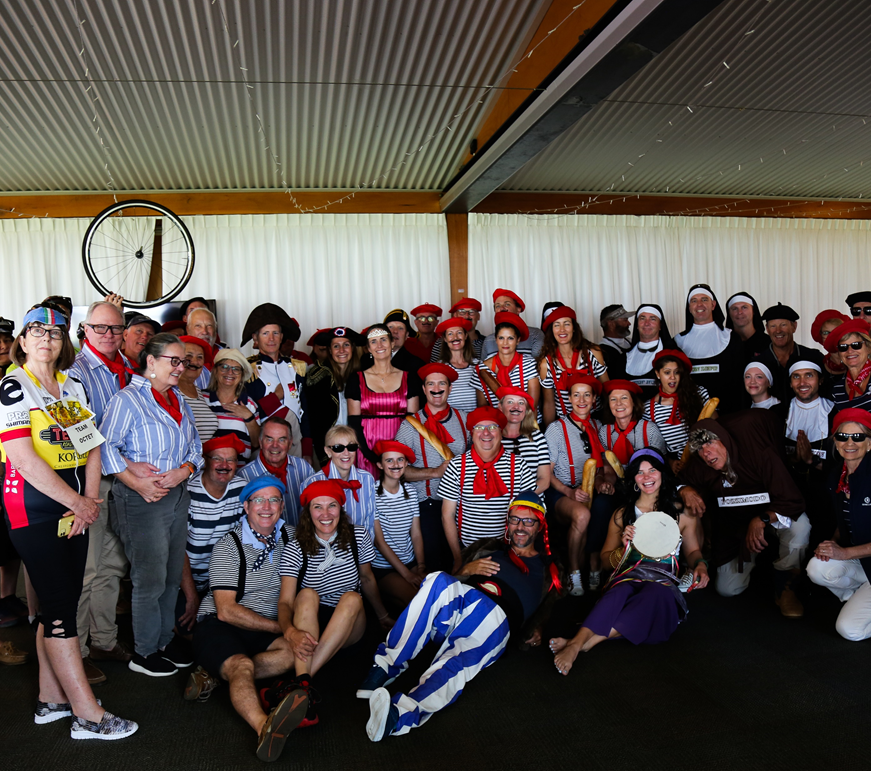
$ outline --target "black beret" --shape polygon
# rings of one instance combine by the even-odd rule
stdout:
[[[762,315],[762,319],[767,322],[773,320],[783,319],[794,322],[798,321],[800,318],[796,311],[789,306],[777,302],[777,305],[769,307]]]
[[[846,304],[851,307],[858,302],[871,302],[871,291],[863,291],[851,294],[845,299]]]

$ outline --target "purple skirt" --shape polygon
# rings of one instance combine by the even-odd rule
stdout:
[[[678,607],[671,588],[661,583],[646,581],[627,581],[608,588],[582,624],[596,635],[608,637],[614,628],[626,639],[636,645],[661,643],[669,639],[681,621]]]

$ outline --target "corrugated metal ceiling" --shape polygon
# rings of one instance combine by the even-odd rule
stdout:
[[[265,148],[254,113],[260,113],[270,147],[281,163],[288,184],[295,189],[354,188],[406,160],[406,164],[373,186],[381,189],[440,190],[457,170],[488,102],[479,94],[521,54],[548,1],[542,0],[404,0],[393,2],[302,0],[298,2],[107,0],[7,0],[0,4],[0,144],[0,191],[104,191],[111,177],[118,190],[204,190],[275,189],[282,179]],[[405,157],[477,98],[482,99],[420,153]],[[96,123],[89,98],[98,95]],[[110,151],[105,155],[95,129]]]
[[[507,181],[502,189],[520,191],[600,191],[737,196],[869,197],[871,189],[871,4],[866,0],[729,0]]]

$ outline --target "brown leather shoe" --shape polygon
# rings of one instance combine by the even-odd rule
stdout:
[[[11,665],[17,665],[24,664],[28,658],[28,654],[18,649],[9,641],[4,641],[0,643],[0,664]]]
[[[107,679],[106,675],[98,668],[93,663],[89,657],[86,657],[82,660],[85,673],[89,684],[94,685],[105,682]]]
[[[780,596],[775,599],[776,604],[780,607],[781,612],[784,617],[791,618],[799,618],[803,616],[803,608],[802,604],[792,589],[788,587],[781,592]]]
[[[115,646],[111,650],[107,650],[91,645],[89,647],[90,659],[94,661],[117,661],[125,663],[129,662],[132,657],[132,653],[122,642],[116,642]]]

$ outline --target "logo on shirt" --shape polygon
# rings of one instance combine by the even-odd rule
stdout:
[[[41,441],[54,445],[59,445],[66,449],[73,449],[72,443],[69,439],[66,431],[55,425],[39,431],[39,437]]]
[[[0,388],[0,403],[4,406],[11,406],[23,400],[23,391],[20,384],[14,378],[10,378],[4,382]]]
[[[18,486],[19,479],[7,479],[4,488],[4,494],[8,495],[15,494],[19,493]]]
[[[6,422],[6,427],[10,428],[23,425],[28,425],[30,422],[29,413],[24,411],[12,411],[7,413]]]
[[[863,505],[871,505],[871,498],[867,497],[865,497],[863,503]]]

